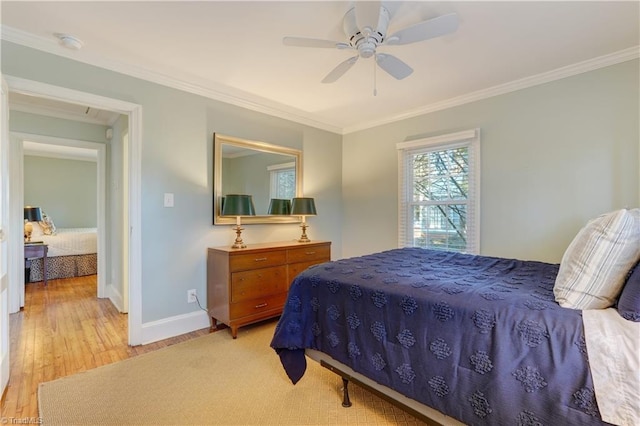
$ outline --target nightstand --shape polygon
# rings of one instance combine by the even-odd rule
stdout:
[[[39,243],[25,243],[24,247],[25,269],[30,267],[32,259],[43,258],[43,281],[44,285],[47,285],[47,258],[48,248],[47,244]]]

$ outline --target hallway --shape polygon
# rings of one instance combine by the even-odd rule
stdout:
[[[34,418],[38,417],[37,392],[39,383],[52,380],[115,362],[177,343],[208,333],[206,329],[143,346],[131,347],[127,346],[127,315],[119,313],[108,299],[96,299],[97,275],[48,281],[46,288],[41,282],[27,284],[25,294],[25,309],[10,315],[10,342],[11,374],[8,389],[2,405],[1,418]]]

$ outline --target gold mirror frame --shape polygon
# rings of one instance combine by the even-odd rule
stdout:
[[[295,161],[296,169],[295,173],[296,179],[296,197],[302,196],[302,151],[295,149],[258,141],[247,140],[214,133],[213,138],[213,175],[214,179],[213,200],[213,221],[214,225],[236,224],[236,220],[235,216],[225,216],[221,215],[221,199],[224,194],[223,189],[223,160],[222,153],[223,146],[228,145],[237,148],[246,149],[254,151],[291,156]],[[263,214],[265,215],[247,216],[242,217],[242,224],[266,224],[289,223],[300,223],[300,216],[291,216],[271,215]]]

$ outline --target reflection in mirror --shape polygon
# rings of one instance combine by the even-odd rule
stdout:
[[[235,217],[223,216],[221,207],[223,197],[228,194],[246,194],[252,196],[257,216],[242,218],[242,224],[259,223],[288,223],[299,222],[299,216],[277,215],[269,215],[269,207],[272,199],[291,199],[300,195],[302,186],[302,154],[299,150],[261,142],[244,140],[214,133],[214,224],[230,224],[235,223]]]
[[[268,213],[270,215],[291,215],[291,199],[285,199],[271,198]]]

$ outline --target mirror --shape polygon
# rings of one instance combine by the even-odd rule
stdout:
[[[245,194],[252,195],[256,216],[242,217],[242,224],[273,223],[295,223],[301,221],[299,216],[268,215],[268,209],[271,199],[290,199],[302,195],[302,152],[299,150],[262,142],[246,140],[214,133],[214,156],[213,160],[214,176],[213,210],[214,224],[236,224],[235,216],[221,216],[223,197],[228,194]]]

